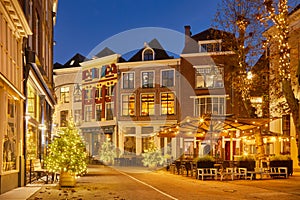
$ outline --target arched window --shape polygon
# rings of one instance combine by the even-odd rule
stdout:
[[[150,60],[154,60],[154,51],[151,49],[145,49],[143,53],[143,60],[146,61]]]

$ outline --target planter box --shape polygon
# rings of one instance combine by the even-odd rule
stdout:
[[[61,172],[60,177],[60,186],[63,187],[74,187],[76,183],[75,175],[73,175],[67,172]]]
[[[247,171],[254,171],[255,167],[255,161],[253,160],[249,161],[239,161],[238,163],[238,167],[243,168],[247,168]]]
[[[197,161],[197,168],[214,168],[214,166],[215,162],[211,161]]]
[[[293,173],[293,160],[273,160],[271,161],[270,162],[270,167],[287,167],[288,169],[288,175],[292,175]]]

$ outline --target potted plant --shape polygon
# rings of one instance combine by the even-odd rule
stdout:
[[[289,155],[277,155],[273,156],[270,156],[270,167],[287,167],[288,169],[288,174],[291,175],[293,174],[293,161]]]
[[[76,128],[74,123],[71,119],[66,127],[60,127],[58,132],[58,136],[53,139],[52,143],[48,145],[48,154],[45,160],[46,167],[49,172],[57,173],[58,171],[60,174],[60,186],[65,187],[63,186],[70,187],[74,187],[76,182],[75,177],[81,175],[86,172],[87,166],[87,155],[85,150],[85,146],[79,132],[78,128]]]
[[[209,155],[204,155],[206,156],[203,156],[196,158],[197,168],[213,168],[215,163],[215,158]]]
[[[117,156],[116,151],[116,149],[114,145],[110,140],[106,139],[106,141],[102,143],[102,144],[99,151],[99,158],[103,163],[107,165],[111,165],[116,157]]]

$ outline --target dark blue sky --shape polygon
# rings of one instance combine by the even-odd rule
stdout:
[[[54,49],[54,62],[59,62],[63,64],[68,61],[71,57],[77,53],[87,56],[98,44],[111,37],[124,31],[144,27],[157,27],[169,29],[184,33],[184,25],[191,25],[193,35],[210,27],[217,8],[217,4],[222,0],[213,0],[209,1],[205,0],[60,0],[58,6],[57,20],[54,33],[54,39],[56,42]]]

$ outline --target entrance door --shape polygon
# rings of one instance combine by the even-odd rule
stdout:
[[[225,141],[225,160],[230,160],[230,152],[231,154],[230,149],[230,141]],[[232,141],[233,143],[233,153],[232,151],[233,158],[235,154],[236,156],[236,141]]]

